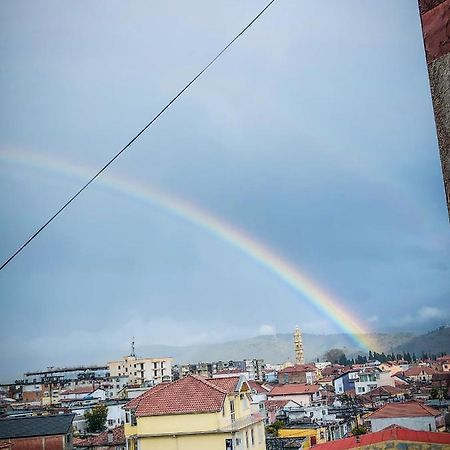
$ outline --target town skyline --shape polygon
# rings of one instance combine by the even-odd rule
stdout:
[[[139,342],[200,344],[292,330],[298,323],[305,333],[340,333],[347,322],[340,315],[351,315],[362,330],[384,332],[409,331],[421,333],[448,322],[450,240],[419,15],[415,4],[409,2],[316,6],[290,1],[275,5],[141,141],[88,190],[0,274],[1,325],[6,337],[0,346],[0,356],[9,368],[31,359],[43,363],[66,350],[77,362],[110,348],[122,348],[134,334]],[[3,262],[42,223],[191,76],[252,18],[261,2],[199,2],[192,8],[182,3],[149,7],[142,1],[128,7],[116,1],[108,18],[97,4],[88,11],[72,2],[68,11],[45,1],[39,5],[12,3],[2,7],[1,56],[8,70],[1,73],[2,111],[0,150],[0,199],[2,210],[0,253]],[[320,296],[285,283],[286,272],[251,254],[252,248],[206,224],[200,226],[165,204],[160,206],[107,182],[108,176],[156,191],[208,216],[269,249],[328,297],[335,309],[321,307]],[[355,26],[362,39],[356,39],[347,30]],[[164,26],[175,21],[174,30]]]

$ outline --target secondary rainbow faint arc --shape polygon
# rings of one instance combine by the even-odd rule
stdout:
[[[162,191],[154,186],[140,184],[120,176],[108,174],[104,174],[96,181],[100,184],[152,204],[200,227],[236,248],[276,275],[288,285],[314,305],[340,327],[344,331],[350,334],[357,343],[368,349],[377,349],[377,342],[369,335],[370,331],[364,328],[361,321],[344,308],[340,301],[323,290],[299,269],[265,245],[245,232],[191,203],[185,200]],[[0,150],[0,158],[7,162],[48,170],[68,175],[73,175],[85,179],[90,178],[95,170],[81,165],[58,159],[53,156],[39,155],[22,151],[10,151]]]

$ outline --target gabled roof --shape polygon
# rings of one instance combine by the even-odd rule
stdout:
[[[0,419],[0,439],[19,438],[41,436],[64,435],[68,433],[71,427],[75,414],[59,414],[61,415],[38,416],[16,418]]]
[[[345,450],[355,448],[359,448],[383,442],[396,441],[417,443],[440,444],[445,445],[450,443],[450,433],[431,432],[419,431],[413,430],[395,425],[389,427],[374,433],[370,433],[356,437],[345,438],[314,446],[314,450]]]
[[[314,394],[321,390],[321,386],[317,385],[299,384],[286,384],[280,385],[274,387],[268,394],[270,396],[295,395],[310,394]]]
[[[304,364],[295,364],[297,365],[287,367],[279,371],[279,374],[292,373],[316,372],[316,368],[314,365]]]
[[[390,418],[421,417],[432,416],[436,417],[442,414],[438,411],[421,403],[414,401],[409,401],[402,403],[390,403],[385,405],[373,413],[369,414],[368,418],[369,420],[373,419]]]
[[[298,407],[302,406],[300,405],[296,402],[292,400],[268,400],[266,401],[265,402],[265,407],[267,411],[277,411],[283,408],[284,407],[289,403],[295,403]]]
[[[195,375],[189,375],[174,382],[160,384],[142,394],[125,405],[125,409],[134,409],[137,416],[150,416],[217,412],[221,410],[226,396],[240,389],[243,383],[243,378],[235,377],[230,378],[208,379]]]
[[[92,436],[85,439],[74,439],[74,446],[83,447],[107,447],[109,446],[114,447],[122,445],[125,446],[126,441],[124,431],[124,426],[122,425],[109,430],[105,431],[96,436]],[[109,440],[109,436],[111,436],[112,440]]]
[[[61,395],[80,394],[89,394],[94,392],[99,389],[103,389],[99,386],[85,386],[81,387],[69,390],[64,390],[61,394]]]
[[[405,393],[405,391],[399,388],[394,386],[387,385],[385,386],[380,386],[372,390],[367,394],[369,397],[378,396],[387,396],[400,395]]]
[[[421,374],[423,372],[428,375],[432,375],[437,372],[433,369],[427,366],[414,366],[405,371],[404,374],[406,377],[417,376]]]
[[[248,383],[251,389],[255,391],[259,394],[267,394],[270,390],[270,389],[255,381],[251,380],[249,380]]]

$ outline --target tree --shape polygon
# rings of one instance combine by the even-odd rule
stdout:
[[[362,435],[367,433],[367,428],[362,425],[358,425],[352,429],[352,433],[355,437],[356,436]]]
[[[273,424],[267,426],[266,429],[267,433],[276,437],[278,436],[278,432],[280,428],[283,428],[284,424],[284,422],[280,420],[276,420]]]
[[[92,433],[104,431],[106,428],[106,423],[108,411],[107,407],[103,405],[97,405],[90,411],[85,411],[85,416],[87,423],[87,431]]]
[[[331,349],[325,353],[324,358],[326,361],[330,361],[331,363],[336,364],[340,363],[340,361],[346,360],[346,356],[344,352],[340,349],[335,348]]]

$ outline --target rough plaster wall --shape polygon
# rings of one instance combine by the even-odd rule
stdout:
[[[433,103],[441,161],[446,191],[447,201],[450,210],[450,53],[438,58],[431,62],[428,66]]]

